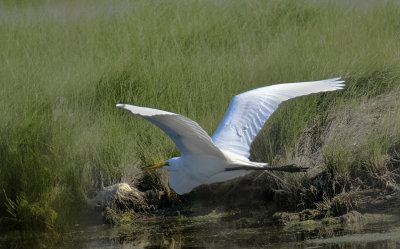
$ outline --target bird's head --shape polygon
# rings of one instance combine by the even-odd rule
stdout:
[[[171,158],[165,161],[160,162],[155,164],[143,167],[142,169],[147,170],[155,169],[160,168],[171,171],[174,170],[176,170],[179,164],[178,165],[179,159],[179,157],[173,157],[175,158]]]

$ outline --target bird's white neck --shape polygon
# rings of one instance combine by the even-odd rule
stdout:
[[[171,159],[167,160],[168,162],[168,166],[165,166],[162,168],[170,171],[175,171],[179,170],[181,163],[180,159],[182,158],[179,157],[175,157],[173,158],[169,158]]]

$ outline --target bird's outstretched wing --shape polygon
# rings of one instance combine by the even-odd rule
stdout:
[[[204,156],[215,157],[225,159],[225,158],[219,148],[215,146],[208,134],[194,121],[184,116],[169,112],[146,107],[142,107],[125,104],[117,104],[117,107],[120,107],[140,116],[157,126],[167,134],[173,141],[181,152],[181,156],[189,155],[194,156]]]
[[[222,121],[212,136],[213,143],[221,149],[232,152],[245,157],[249,157],[250,145],[271,114],[277,109],[279,104],[284,101],[295,97],[320,92],[332,91],[344,88],[344,81],[341,81],[339,77],[320,81],[293,83],[287,83],[268,86],[248,91],[235,96],[231,101],[227,111]]]

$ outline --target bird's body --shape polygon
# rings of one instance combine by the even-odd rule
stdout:
[[[179,194],[190,192],[194,188],[200,185],[226,181],[232,179],[245,175],[251,172],[250,170],[234,170],[230,171],[226,169],[242,166],[263,167],[267,165],[266,163],[251,162],[247,158],[241,157],[232,153],[222,151],[225,158],[207,157],[199,157],[193,156],[172,158],[168,160],[169,166],[165,166],[170,172],[170,187],[175,190]]]
[[[332,91],[343,88],[344,83],[337,78],[320,81],[279,84],[256,89],[237,95],[233,98],[223,119],[217,129],[211,137],[193,120],[178,114],[155,109],[124,104],[117,104],[117,106],[128,110],[134,114],[137,114],[156,125],[161,129],[174,141],[181,153],[180,157],[172,158],[162,163],[147,167],[149,169],[161,167],[170,171],[170,186],[176,193],[181,194],[187,193],[199,185],[225,181],[248,174],[253,169],[264,168],[268,163],[252,162],[248,159],[250,152],[250,145],[269,117],[278,107],[281,102],[299,96],[320,92]]]

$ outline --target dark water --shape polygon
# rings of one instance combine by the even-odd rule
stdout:
[[[276,225],[273,221],[255,216],[251,217],[240,217],[234,214],[220,214],[213,212],[207,215],[190,217],[180,216],[171,216],[167,217],[157,216],[139,220],[134,223],[115,227],[105,225],[89,226],[78,228],[72,235],[71,239],[64,244],[62,248],[105,248],[109,249],[120,248],[283,248],[386,248],[400,248],[400,220],[398,216],[392,215],[364,215],[368,217],[362,223],[327,225],[314,221],[306,221],[282,226]]]
[[[16,236],[0,236],[0,248],[65,248],[114,249],[121,248],[125,249],[138,248],[280,248],[284,249],[295,248],[330,248],[334,249],[353,248],[376,248],[380,249],[389,248],[400,248],[400,216],[392,214],[364,214],[364,218],[361,222],[341,223],[327,225],[320,221],[313,220],[289,223],[284,226],[276,224],[276,221],[259,211],[256,213],[248,212],[244,215],[239,212],[222,212],[213,211],[200,215],[182,215],[178,213],[174,215],[150,215],[126,222],[120,226],[102,225],[76,225],[74,230],[60,237],[46,238],[50,243],[27,237],[23,238]],[[54,243],[57,239],[63,242]]]

